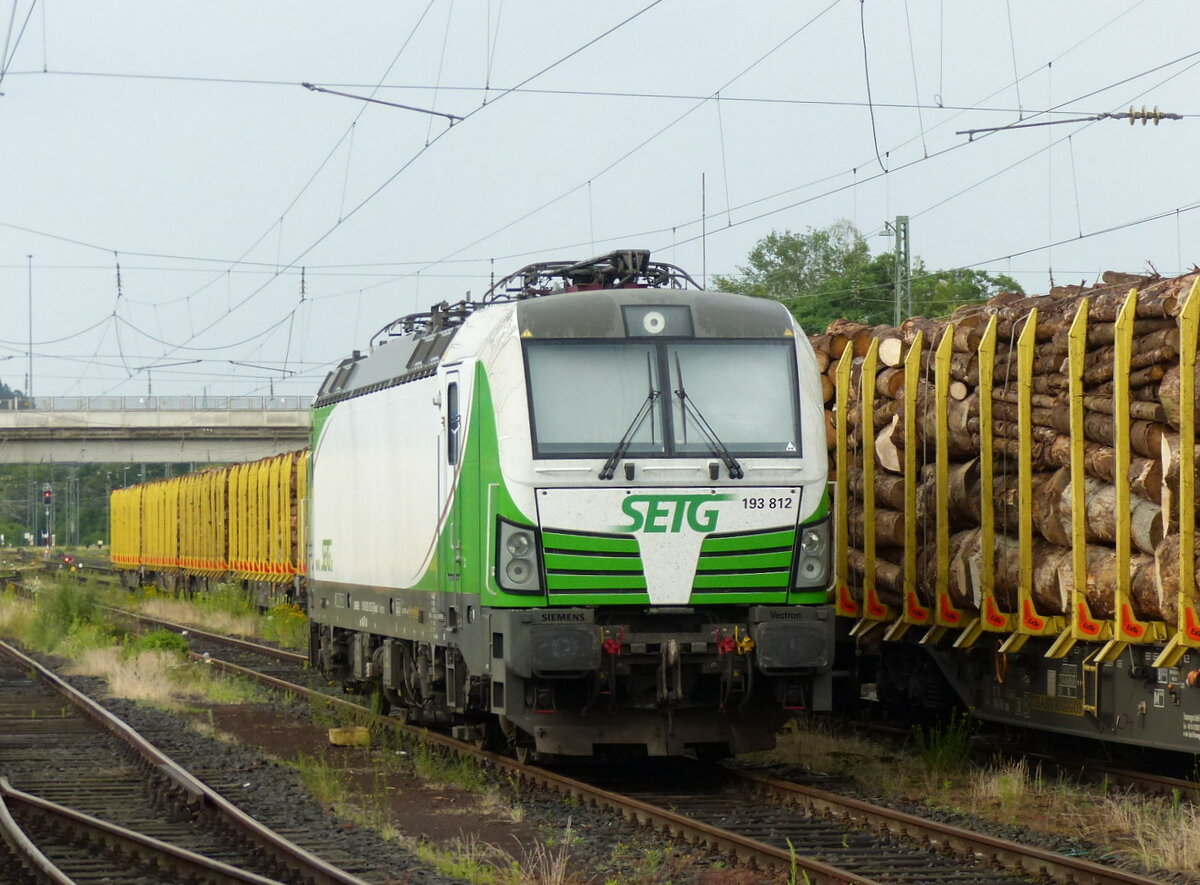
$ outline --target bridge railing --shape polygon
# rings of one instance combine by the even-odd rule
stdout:
[[[302,410],[310,407],[312,398],[297,396],[99,396],[79,397],[59,396],[55,397],[15,398],[0,399],[0,411],[24,410],[57,411],[224,411]]]

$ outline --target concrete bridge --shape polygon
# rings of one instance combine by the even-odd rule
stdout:
[[[0,400],[0,463],[222,463],[248,461],[309,445],[309,398],[246,396],[214,397],[169,396],[109,397],[54,397],[25,400]]]

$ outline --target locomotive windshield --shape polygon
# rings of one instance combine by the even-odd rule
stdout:
[[[734,456],[797,457],[800,453],[797,380],[793,342],[789,340],[746,340],[720,341],[691,339],[684,341],[529,341],[526,351],[535,457],[608,457],[628,433],[627,455],[700,457],[716,454],[721,444]],[[649,415],[638,418],[650,403]]]

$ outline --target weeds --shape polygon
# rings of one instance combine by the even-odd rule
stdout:
[[[130,637],[125,644],[125,652],[127,656],[134,656],[147,651],[167,651],[177,653],[182,661],[189,648],[186,638],[172,631],[161,629],[157,629]]]
[[[962,769],[969,762],[971,738],[974,730],[970,717],[964,713],[952,715],[944,724],[927,728],[913,728],[913,741],[920,759],[927,772],[954,772]]]
[[[263,617],[261,624],[261,637],[268,641],[274,642],[286,648],[303,650],[307,648],[309,636],[309,622],[302,608],[294,603],[281,603],[271,608]]]
[[[1023,758],[1012,763],[996,766],[982,773],[971,786],[971,797],[975,805],[991,804],[997,806],[1001,813],[1012,815],[1026,798],[1031,788],[1036,788],[1041,782],[1039,774],[1031,784],[1028,762]]]
[[[309,627],[307,618],[302,608],[294,603],[279,603],[261,615],[254,601],[237,584],[221,583],[207,591],[193,596],[167,596],[152,587],[144,588],[139,595],[138,606],[144,614],[191,624],[203,629],[271,641],[287,648],[302,650],[307,647]]]
[[[413,757],[414,770],[418,777],[434,785],[449,786],[473,792],[483,792],[488,785],[482,770],[474,758],[466,757],[448,757],[423,745],[418,748]]]
[[[61,579],[38,589],[33,615],[23,638],[30,647],[43,652],[76,653],[89,649],[113,644],[119,634],[116,628],[103,616],[97,600],[95,586],[88,584],[81,584],[69,579]]]

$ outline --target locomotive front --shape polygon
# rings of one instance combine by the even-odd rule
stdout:
[[[440,359],[434,382],[439,486],[413,546],[429,535],[428,561],[382,593],[354,581],[357,598],[385,597],[365,608],[340,600],[363,616],[331,617],[332,593],[323,593],[320,555],[322,448],[314,452],[314,616],[323,652],[314,663],[376,684],[413,714],[455,723],[467,734],[486,734],[488,713],[519,750],[586,756],[607,748],[632,747],[652,755],[741,752],[773,746],[775,733],[791,711],[830,707],[834,615],[827,604],[831,544],[821,394],[811,349],[787,310],[774,301],[672,287],[686,276],[639,253],[620,253],[584,264],[540,266],[484,310],[474,309]]]

